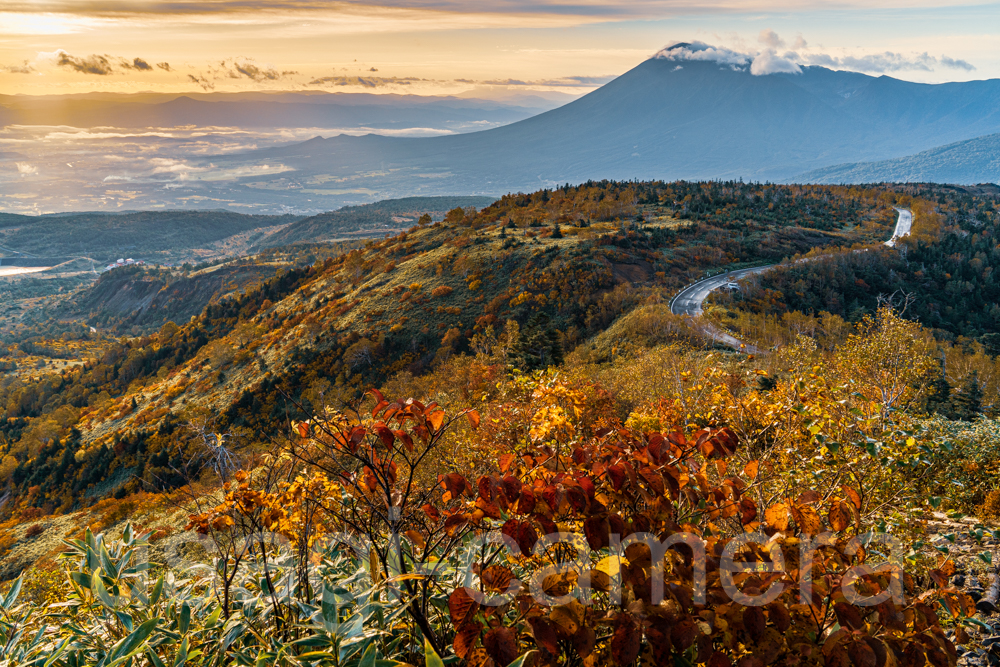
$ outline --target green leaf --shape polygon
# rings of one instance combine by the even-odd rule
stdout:
[[[50,667],[66,649],[72,638],[67,636],[52,653],[42,666],[44,667]]]
[[[989,565],[992,564],[992,553],[989,551],[984,551],[977,554],[977,557],[985,563]]]
[[[179,667],[187,661],[188,657],[188,641],[187,637],[184,637],[179,648],[173,663],[173,667]]]
[[[374,644],[370,644],[364,653],[359,664],[359,667],[375,667],[377,653]]]
[[[141,624],[138,628],[118,643],[110,655],[111,659],[115,662],[122,661],[140,650],[140,645],[147,639],[154,629],[159,620],[155,618]]]
[[[99,570],[95,570],[91,578],[90,588],[102,604],[108,608],[114,610],[116,606],[114,601],[109,594],[101,580],[101,571]]]
[[[162,593],[164,585],[164,577],[162,574],[158,579],[153,588],[150,599],[150,604],[153,605],[157,604]]]
[[[424,648],[425,654],[425,661],[426,667],[444,667],[444,664],[442,660],[425,636]]]
[[[154,667],[166,667],[163,662],[155,652],[151,646],[147,646],[145,650],[145,654]]]
[[[179,624],[179,633],[183,635],[186,634],[190,625],[191,613],[191,609],[188,603],[184,602],[181,609]]]
[[[508,665],[507,667],[521,667],[528,662],[530,662],[529,659],[539,652],[532,650],[520,656]]]
[[[18,597],[22,586],[22,577],[19,576],[12,585],[7,595],[2,597],[2,608],[8,610],[12,608]]]
[[[205,627],[210,628],[214,627],[218,622],[222,612],[222,607],[218,606],[213,613],[209,615],[205,622]]]

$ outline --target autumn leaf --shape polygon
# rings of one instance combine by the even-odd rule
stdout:
[[[461,587],[456,589],[450,594],[448,602],[449,612],[454,627],[458,628],[467,621],[471,620],[475,615],[479,609],[479,605],[468,593],[465,587]]]
[[[765,520],[768,525],[776,530],[781,531],[787,530],[789,525],[789,506],[785,503],[776,503],[765,510]]]
[[[631,665],[638,657],[641,646],[642,634],[640,626],[630,613],[624,612],[618,616],[611,640],[611,655],[615,663],[619,665]]]
[[[468,621],[458,628],[453,643],[454,652],[460,658],[464,658],[470,654],[478,641],[483,626],[477,621]]]
[[[556,631],[552,622],[545,618],[539,617],[531,617],[528,621],[534,639],[537,645],[550,655],[554,656],[559,655],[558,641]]]
[[[517,658],[519,653],[517,644],[516,635],[510,628],[501,626],[494,628],[487,632],[483,640],[483,644],[487,652],[497,665],[509,665]]]

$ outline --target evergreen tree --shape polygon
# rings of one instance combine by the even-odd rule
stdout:
[[[1000,334],[996,333],[987,333],[989,334],[982,335],[979,340],[988,355],[995,357],[1000,356]]]
[[[938,414],[950,419],[954,418],[952,414],[951,395],[951,387],[945,377],[944,368],[942,367],[937,377],[930,385],[926,405],[927,412],[933,414]]]
[[[951,399],[952,410],[956,418],[965,421],[974,421],[982,412],[982,391],[979,384],[977,371],[973,371],[966,378],[959,393],[955,394]]]
[[[557,222],[550,237],[555,239],[559,239],[564,237]]]
[[[518,366],[524,370],[532,370],[561,365],[563,361],[563,351],[558,332],[551,325],[550,319],[546,314],[539,312],[532,316],[527,323],[521,330],[513,353],[518,362]]]

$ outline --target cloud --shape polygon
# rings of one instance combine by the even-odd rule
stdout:
[[[241,75],[258,82],[269,80],[277,80],[281,78],[281,74],[272,68],[268,69],[262,69],[249,62],[239,62],[233,64],[233,69],[230,73],[231,78],[237,78]]]
[[[24,60],[21,65],[12,65],[0,68],[4,72],[16,74],[30,74],[37,71],[30,64],[28,60]]]
[[[760,43],[765,45],[774,49],[780,48],[785,46],[785,42],[778,36],[776,32],[771,29],[764,29],[759,32],[758,40]]]
[[[751,74],[758,76],[779,73],[801,73],[801,67],[806,65],[878,74],[903,71],[932,71],[939,66],[970,71],[976,68],[970,63],[943,55],[939,58],[926,53],[906,54],[888,51],[874,54],[840,55],[812,51],[803,37],[798,35],[791,50],[778,53],[786,42],[772,29],[763,29],[758,36],[758,42],[764,47],[755,51],[745,46],[743,51],[708,45],[701,42],[679,43],[666,48],[655,54],[654,58],[683,61],[709,61],[739,69],[749,64]]]
[[[172,69],[168,62],[161,62],[156,64],[156,67],[163,70],[168,72],[172,71]]]
[[[834,56],[827,54],[805,54],[802,59],[804,64],[817,65],[834,69],[842,69],[879,74],[903,71],[933,71],[937,65],[969,71],[974,70],[974,66],[963,60],[956,60],[946,56],[939,58],[930,55],[926,52],[909,56],[899,53],[886,51],[882,53],[857,56]]]
[[[953,59],[947,56],[942,56],[939,61],[943,66],[954,69],[961,69],[967,71],[971,71],[977,69],[965,60],[957,59]]]
[[[536,87],[540,86],[551,87],[592,87],[604,84],[614,79],[617,75],[608,75],[604,76],[570,76],[552,79],[530,80],[508,79],[477,80],[459,79],[453,81],[460,83],[470,83],[479,85],[500,86],[529,86]]]
[[[187,76],[190,81],[198,85],[205,90],[213,90],[215,87],[213,83],[207,78],[202,75],[196,75],[188,74]]]
[[[151,71],[155,68],[142,58],[136,57],[131,60],[106,54],[94,54],[84,57],[73,56],[61,48],[53,52],[47,53],[41,52],[37,55],[39,60],[54,60],[56,65],[60,67],[65,67],[80,73],[106,76],[116,73],[116,67],[122,70]],[[168,63],[160,63],[156,66],[167,71],[172,71]]]
[[[411,85],[412,82],[420,82],[428,80],[415,77],[368,77],[336,75],[317,78],[309,82],[310,85],[335,86],[356,86],[368,88],[378,88],[392,86],[404,86]]]
[[[146,61],[140,58],[136,57],[130,65],[127,60],[123,62],[123,67],[143,71],[148,71],[154,69]]]
[[[105,76],[112,74],[114,70],[108,56],[95,54],[85,57],[76,57],[71,55],[64,51],[60,50],[56,52],[57,58],[56,64],[61,67],[67,67],[73,70],[81,73]]]
[[[708,61],[735,67],[741,67],[746,65],[751,61],[751,56],[722,47],[712,46],[699,41],[695,41],[688,43],[684,42],[675,44],[656,53],[653,57],[660,59],[684,61]]]
[[[789,52],[780,57],[773,48],[768,48],[760,52],[753,60],[750,70],[751,74],[758,76],[777,73],[786,73],[801,74],[801,69],[799,65],[795,60],[797,54]]]
[[[19,174],[23,176],[29,175],[33,175],[38,173],[38,168],[27,163],[23,162],[15,162]]]

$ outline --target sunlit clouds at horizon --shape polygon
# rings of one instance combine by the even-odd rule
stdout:
[[[638,2],[468,2],[428,1],[379,3],[229,0],[202,2],[15,2],[0,9],[0,93],[37,95],[94,92],[223,92],[287,90],[413,94],[501,94],[504,90],[585,93],[676,42],[696,40],[758,59],[761,72],[813,64],[929,83],[1000,77],[1000,16],[995,4],[882,1],[838,3],[797,0],[720,0],[708,3],[675,0]]]

